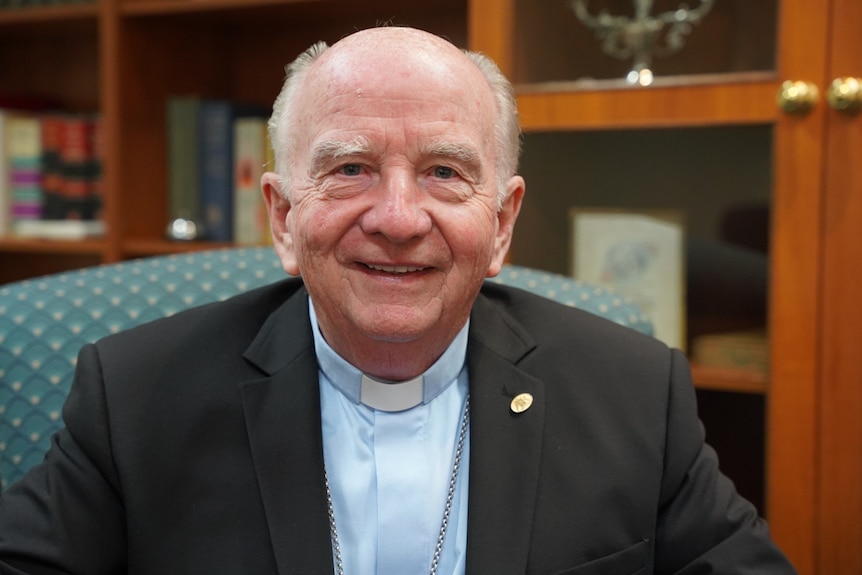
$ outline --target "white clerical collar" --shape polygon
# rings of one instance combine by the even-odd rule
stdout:
[[[320,332],[313,304],[309,297],[309,311],[318,365],[323,373],[339,391],[356,404],[363,404],[373,409],[390,412],[404,411],[420,404],[426,404],[436,397],[457,379],[465,363],[469,324],[469,319],[440,358],[423,374],[413,379],[403,382],[380,381],[365,375],[335,352],[325,340]]]

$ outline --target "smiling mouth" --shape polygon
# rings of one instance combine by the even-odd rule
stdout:
[[[365,264],[369,269],[382,272],[394,274],[405,274],[407,273],[421,271],[427,268],[422,267],[402,266],[383,266],[377,265]]]

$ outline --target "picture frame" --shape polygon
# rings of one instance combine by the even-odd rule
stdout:
[[[632,210],[572,207],[570,211],[571,253],[570,274],[575,278],[609,288],[630,299],[648,315],[654,324],[656,338],[673,347],[684,350],[686,346],[685,323],[685,221],[683,212],[672,210]]]

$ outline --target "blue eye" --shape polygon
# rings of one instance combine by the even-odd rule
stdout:
[[[450,167],[444,166],[436,166],[433,171],[434,176],[438,178],[444,179],[448,179],[452,178],[456,176],[455,170]]]
[[[343,174],[347,176],[355,176],[360,175],[361,171],[361,166],[358,164],[347,164],[342,166],[339,171]]]

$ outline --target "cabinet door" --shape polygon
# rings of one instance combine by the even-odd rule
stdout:
[[[820,289],[822,257],[823,175],[826,159],[825,151],[827,107],[822,99],[827,70],[830,14],[826,3],[815,4],[797,0],[783,0],[780,31],[780,65],[778,81],[804,81],[816,88],[820,96],[810,112],[801,114],[779,114],[775,127],[773,251],[771,270],[770,315],[772,357],[767,430],[767,511],[774,537],[790,556],[801,574],[818,573],[816,565],[818,474],[818,397],[820,382],[818,367],[820,348]]]
[[[819,420],[819,508],[817,543],[818,573],[862,573],[862,362],[858,359],[862,337],[862,302],[858,291],[862,281],[862,233],[859,228],[862,221],[862,116],[856,111],[827,109],[827,132],[823,245],[822,323],[820,327],[821,338],[820,391],[817,416]],[[824,81],[827,86],[835,79],[840,79],[836,88],[848,89],[848,97],[858,84],[840,78],[850,77],[862,82],[862,5],[856,0],[834,0],[830,44],[830,70]]]
[[[859,13],[852,0],[829,5],[798,0],[758,1],[716,0],[710,12],[692,29],[678,54],[654,61],[655,80],[650,86],[628,86],[622,78],[630,62],[602,65],[600,42],[582,29],[565,1],[536,3],[523,0],[472,0],[470,36],[472,47],[492,54],[515,83],[525,135],[523,171],[527,181],[527,197],[511,255],[515,262],[570,273],[568,210],[573,206],[637,210],[670,208],[685,213],[687,244],[686,344],[691,352],[699,335],[761,327],[768,336],[769,360],[765,378],[750,370],[717,370],[693,364],[708,440],[717,446],[724,468],[745,495],[757,503],[771,523],[774,536],[803,573],[816,573],[820,477],[817,464],[823,454],[820,388],[824,369],[854,370],[847,360],[821,363],[821,312],[830,313],[820,294],[825,251],[835,251],[823,234],[824,201],[847,203],[824,186],[823,173],[843,182],[845,197],[852,188],[826,146],[834,114],[825,103],[830,25],[858,30]],[[813,87],[820,97],[792,112],[781,111],[775,98],[786,80],[807,82],[788,92],[786,98],[795,99],[801,86]],[[830,269],[836,286],[849,276],[839,270],[860,254],[846,247],[827,259],[827,291]],[[588,3],[592,12],[633,13],[631,1],[595,0]],[[653,13],[672,10],[682,3],[655,1]],[[833,339],[838,335],[840,312],[835,311]],[[846,142],[849,155],[858,135]],[[844,382],[859,374],[840,373]],[[858,427],[840,428],[860,436]]]

